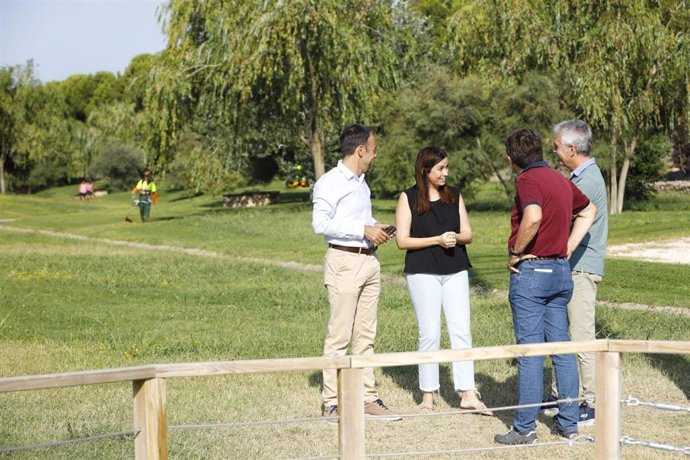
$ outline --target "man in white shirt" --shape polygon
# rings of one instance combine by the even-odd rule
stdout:
[[[330,316],[324,346],[324,356],[333,357],[345,356],[349,345],[353,354],[373,354],[377,322],[377,309],[381,283],[379,261],[375,253],[377,246],[387,242],[393,237],[385,230],[389,225],[378,223],[372,217],[370,190],[365,180],[365,175],[376,155],[376,141],[371,129],[359,124],[354,124],[345,128],[340,137],[340,147],[342,158],[337,165],[318,180],[314,188],[312,225],[315,233],[323,235],[328,246],[324,266],[324,283],[327,289],[330,307]],[[392,420],[401,418],[391,413],[378,396],[373,369],[364,369],[364,411],[368,416]],[[337,398],[337,370],[326,368],[323,372],[323,416],[334,417],[338,415]]]

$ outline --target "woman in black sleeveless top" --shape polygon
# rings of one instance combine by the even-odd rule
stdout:
[[[401,193],[396,210],[397,244],[400,249],[406,249],[404,273],[418,322],[419,338],[419,351],[437,351],[440,347],[441,323],[441,308],[445,316],[452,349],[471,348],[468,268],[471,267],[465,245],[471,243],[473,236],[465,206],[458,189],[447,185],[448,165],[447,154],[439,148],[431,146],[422,149],[418,154],[415,167],[415,185]],[[474,381],[474,368],[472,360],[452,363],[455,390],[461,395],[460,408],[481,410],[483,415],[493,415],[480,400]],[[439,364],[421,364],[419,368],[419,386],[423,394],[420,409],[424,411],[433,410],[433,394],[439,390]]]

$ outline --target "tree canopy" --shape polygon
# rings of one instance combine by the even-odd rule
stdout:
[[[454,16],[452,23],[456,68],[463,72],[476,69],[494,78],[522,79],[531,69],[548,69],[557,73],[569,91],[573,110],[601,133],[606,133],[611,144],[609,195],[612,213],[622,212],[626,177],[640,137],[647,131],[663,127],[665,103],[669,98],[677,102],[682,110],[687,107],[688,55],[688,2],[648,2],[643,0],[590,2],[548,1],[522,2],[518,0],[471,2]],[[622,160],[617,157],[619,143],[623,148]],[[686,82],[677,89],[671,82]]]
[[[562,118],[578,116],[594,127],[596,154],[606,175],[613,213],[623,209],[626,190],[637,189],[660,173],[671,140],[675,161],[685,166],[689,155],[690,55],[688,48],[689,0],[522,1],[518,0],[240,0],[231,4],[221,0],[170,0],[160,14],[169,43],[162,53],[137,55],[121,75],[102,71],[92,75],[74,75],[61,82],[42,84],[34,77],[32,64],[0,69],[0,191],[26,191],[74,181],[91,174],[106,178],[121,159],[133,158],[156,171],[159,182],[194,193],[224,193],[241,184],[267,181],[299,165],[317,177],[337,161],[337,136],[345,125],[356,121],[373,126],[381,140],[379,161],[369,176],[373,192],[398,192],[412,180],[411,163],[420,147],[434,143],[451,154],[456,183],[470,191],[475,184],[497,178],[510,195],[512,182],[504,161],[503,137],[515,127],[530,125],[549,138],[551,126]],[[632,193],[629,197],[643,200],[647,193]]]
[[[221,1],[173,1],[169,5],[169,46],[164,54],[158,84],[153,88],[157,114],[163,119],[160,124],[161,148],[165,148],[183,123],[193,117],[220,119],[238,141],[235,146],[242,148],[241,137],[270,120],[288,126],[311,151],[317,177],[324,172],[324,145],[329,132],[355,120],[371,120],[374,105],[384,92],[395,87],[398,78],[397,57],[389,41],[394,29],[390,3],[384,1],[352,0],[237,1],[231,5]]]

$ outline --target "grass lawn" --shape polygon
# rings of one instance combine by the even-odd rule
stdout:
[[[30,196],[0,196],[0,216],[0,226],[77,234],[91,239],[78,240],[42,233],[0,232],[0,375],[9,376],[169,362],[308,356],[320,355],[328,310],[319,267],[324,253],[323,242],[311,232],[309,204],[301,200],[305,192],[289,194],[282,204],[266,208],[223,210],[219,198],[201,197],[185,199],[178,194],[162,194],[161,203],[152,208],[152,223],[141,224],[127,194],[116,194],[82,203],[71,198],[72,187]],[[320,372],[290,373],[168,380],[169,423],[174,425],[299,418],[320,415]],[[131,386],[125,383],[53,390],[0,394],[0,448],[131,429]],[[303,424],[170,431],[170,458],[287,458],[335,455],[338,430],[320,421]],[[508,231],[508,212],[479,201],[470,214],[476,238],[469,250],[474,267],[471,283],[483,288],[472,297],[473,340],[476,347],[514,343],[509,308],[506,301],[505,241]],[[493,434],[507,430],[512,412],[493,418],[466,416],[406,419],[395,423],[367,422],[367,448],[370,453],[491,447]],[[601,300],[690,308],[689,267],[608,259],[606,276],[600,290]],[[690,405],[690,361],[686,355],[624,355],[624,392],[644,400]],[[390,243],[379,250],[385,280],[379,311],[378,353],[416,350],[416,323],[407,292],[399,281],[404,253]],[[690,341],[690,317],[601,307],[597,312],[599,337]],[[611,243],[688,236],[689,206],[682,200],[676,209],[651,209],[627,213],[611,218]],[[623,433],[639,439],[686,447],[690,434],[686,415],[638,407],[624,409]],[[517,370],[512,360],[477,361],[475,378],[488,406],[514,405]],[[12,459],[133,458],[132,438],[116,438],[89,443],[9,454]],[[377,369],[380,391],[387,404],[403,413],[415,413],[418,400],[416,367]],[[516,458],[592,458],[592,445],[574,448],[549,447],[516,451]],[[442,365],[439,411],[450,411],[460,403],[453,393],[448,365]],[[204,249],[212,255],[114,245],[105,239]],[[375,216],[382,221],[393,222],[394,200],[375,200]],[[624,458],[657,458],[665,454],[637,447],[623,447]],[[250,258],[299,262],[317,270],[299,270],[273,266]],[[538,433],[541,442],[557,440],[548,433],[548,420],[543,418]],[[505,452],[482,454],[482,458],[505,458]]]

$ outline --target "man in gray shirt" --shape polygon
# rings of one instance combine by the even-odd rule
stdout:
[[[574,285],[572,298],[567,307],[570,332],[572,341],[588,341],[596,339],[595,324],[595,306],[597,287],[604,274],[604,262],[607,245],[608,221],[607,195],[606,186],[601,172],[594,158],[590,157],[592,141],[592,132],[586,122],[579,120],[568,120],[557,124],[553,129],[555,136],[553,150],[560,163],[571,171],[570,179],[589,199],[596,206],[597,211],[594,223],[576,248],[568,248]],[[594,410],[595,354],[591,352],[577,354],[582,390],[580,396],[587,399],[580,407],[580,425],[590,425],[594,423]],[[553,414],[558,409],[548,409],[544,412]],[[555,384],[551,394],[556,395]]]

